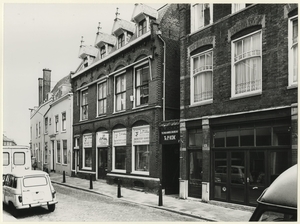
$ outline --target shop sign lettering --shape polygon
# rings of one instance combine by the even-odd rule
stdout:
[[[133,128],[133,134],[132,132],[133,138],[133,145],[147,145],[149,144],[150,134],[150,130],[149,126],[146,126],[142,127],[137,127]]]
[[[99,147],[107,147],[109,144],[109,134],[106,132],[97,132],[96,143],[98,148]]]
[[[126,130],[123,130],[119,131],[114,131],[113,134],[113,145],[116,146],[122,146],[126,145],[126,137],[127,135]]]
[[[84,135],[83,138],[83,146],[84,148],[91,147],[92,147],[92,135]]]

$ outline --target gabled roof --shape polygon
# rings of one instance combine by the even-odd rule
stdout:
[[[158,13],[157,10],[147,5],[143,4],[139,3],[141,4],[135,4],[135,8],[134,8],[131,21],[137,21],[138,18],[144,15],[146,15],[155,19],[159,18],[158,17]]]
[[[79,58],[84,59],[87,55],[95,57],[97,56],[97,52],[98,52],[97,48],[96,48],[92,46],[81,45],[80,47],[79,54]]]
[[[116,37],[115,36],[104,33],[98,32],[96,36],[95,45],[96,46],[100,47],[99,48],[105,44],[106,43],[111,45],[115,45],[116,41]]]
[[[3,134],[3,141],[8,142],[14,142],[14,140],[10,139],[6,136]]]
[[[64,84],[68,84],[71,85],[71,74],[68,75],[64,77],[56,83],[52,90],[51,89],[51,93],[53,93],[53,94],[58,91],[60,86]]]
[[[135,23],[124,20],[117,18],[114,23],[113,26],[112,30],[112,34],[117,35],[115,36],[121,35],[119,34],[123,32],[123,30],[124,30],[128,31],[132,33],[135,33]]]

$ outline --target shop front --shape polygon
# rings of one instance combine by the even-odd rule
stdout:
[[[100,132],[96,132],[96,138],[97,156],[97,178],[100,179],[105,179],[106,177],[107,171],[108,153],[109,139],[109,135],[108,131],[98,131]]]

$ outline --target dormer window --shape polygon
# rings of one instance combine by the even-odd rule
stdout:
[[[118,36],[118,48],[120,48],[125,45],[125,37],[124,33]]]
[[[84,60],[84,66],[85,68],[88,67],[88,60],[87,56]]]
[[[101,47],[100,50],[100,57],[101,59],[105,57],[106,55],[106,45],[105,45]]]
[[[140,36],[146,33],[147,31],[147,25],[146,27],[147,22],[146,19],[143,20],[138,23],[138,36]]]

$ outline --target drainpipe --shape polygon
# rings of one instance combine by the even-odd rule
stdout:
[[[165,61],[166,63],[166,44],[162,37],[162,34],[160,30],[159,30],[157,31],[156,32],[156,33],[160,40],[162,41],[164,46],[163,45],[164,53],[163,69],[163,121],[165,121],[165,78],[166,66]]]

